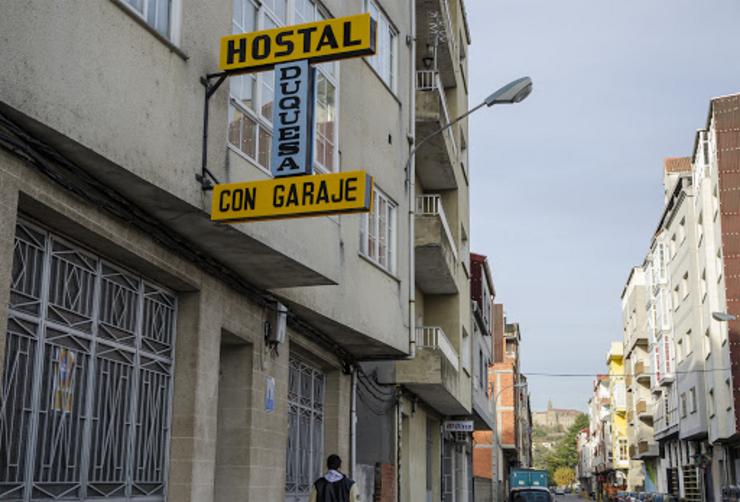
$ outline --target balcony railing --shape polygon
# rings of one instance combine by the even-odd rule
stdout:
[[[457,250],[455,244],[443,206],[440,195],[434,194],[426,194],[417,196],[416,214],[422,216],[435,216],[439,217],[442,226],[447,240],[447,246],[445,246],[449,251],[446,255],[447,262],[454,269],[456,263],[458,258]]]
[[[457,353],[441,327],[416,327],[416,338],[417,348],[421,349],[436,350],[443,354],[448,361],[454,368],[457,372],[459,369],[459,359]]]
[[[646,379],[649,383],[650,375],[647,369],[647,366],[644,361],[638,361],[634,366],[634,375],[638,382],[644,382]]]
[[[447,125],[450,121],[450,117],[447,105],[446,97],[443,85],[438,71],[432,70],[417,70],[416,90],[426,92],[436,92],[440,103],[441,116],[440,119],[440,126]],[[455,159],[457,156],[457,146],[454,134],[454,126],[447,129],[444,133],[450,141]]]

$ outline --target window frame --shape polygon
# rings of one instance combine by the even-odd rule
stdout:
[[[182,0],[138,0],[141,4],[141,12],[132,2],[137,0],[112,0],[117,4],[124,8],[144,24],[148,28],[174,46],[178,47],[180,43],[181,29],[181,18]],[[156,17],[154,23],[150,22],[147,15],[148,7],[151,2],[157,3],[161,2],[169,4],[167,15],[168,16],[166,34],[156,27]],[[159,13],[155,12],[155,17]]]
[[[126,500],[165,500],[168,492],[172,421],[174,414],[175,365],[177,338],[178,297],[176,293],[158,284],[145,275],[107,259],[104,253],[89,249],[53,230],[48,230],[30,219],[18,217],[15,238],[17,242],[19,228],[43,236],[43,244],[35,244],[34,264],[39,267],[39,289],[32,294],[16,289],[19,299],[27,297],[33,300],[8,305],[9,318],[29,326],[35,326],[36,336],[28,337],[37,353],[28,364],[32,369],[30,406],[27,424],[27,440],[31,445],[48,432],[50,417],[75,416],[69,420],[76,423],[78,452],[73,454],[80,463],[63,468],[74,472],[56,475],[67,479],[28,479],[27,472],[39,469],[37,452],[31,447],[23,453],[22,482],[25,486],[18,493],[23,500],[43,500],[31,494],[39,484],[79,484],[67,491],[69,496],[82,498],[105,485],[110,489],[109,496],[131,492]],[[165,401],[158,417],[161,427],[158,434],[159,465],[161,480],[143,480],[134,473],[141,468],[134,443],[146,438],[138,427],[153,387],[151,377],[156,372],[167,388],[155,398]],[[122,453],[110,455],[111,444],[102,444],[100,429],[105,420],[125,421],[117,434]],[[126,403],[121,409],[111,410],[106,398],[99,395],[99,388],[117,378]],[[70,362],[72,390],[60,390],[62,375],[60,367],[62,358]],[[50,367],[57,368],[51,393],[55,393],[51,405],[47,399],[50,391],[44,387],[44,372]],[[114,479],[101,479],[90,471],[98,468],[103,456],[106,474],[124,472]],[[170,339],[152,338],[149,330],[157,327],[146,322],[148,315],[153,324],[155,315],[161,329]],[[148,496],[143,494],[143,485],[158,483]],[[53,347],[56,355],[49,359],[46,350]],[[5,331],[6,344],[11,335],[9,325]],[[157,307],[165,308],[165,318],[160,318],[162,311],[155,312]],[[77,294],[66,290],[76,283]],[[64,338],[76,340],[74,345],[64,342]],[[70,268],[83,271],[69,274]],[[146,385],[150,391],[141,394]],[[3,370],[3,383],[7,375]]]
[[[398,255],[397,251],[398,231],[398,211],[399,205],[389,196],[375,185],[373,192],[372,210],[362,215],[360,226],[360,242],[359,251],[360,255],[391,275],[395,276],[397,269]],[[381,204],[382,199],[389,214],[386,215],[386,222],[387,230],[385,250],[385,264],[381,262],[380,257],[381,241],[379,237],[381,219],[377,212]],[[370,237],[374,236],[374,248],[371,254],[370,245]],[[370,233],[371,219],[375,228],[375,234]]]
[[[374,72],[392,93],[396,95],[398,91],[398,63],[400,30],[395,25],[377,0],[365,0],[364,11],[370,13],[372,18],[371,5],[378,14],[378,19],[373,18],[377,24],[377,32],[376,43],[377,51],[375,55],[366,57],[365,60]],[[391,37],[388,44],[390,61],[388,71],[388,81],[384,76],[380,58],[382,55],[381,51],[384,46],[381,40],[387,32]]]
[[[263,98],[264,86],[274,86],[274,69],[230,77],[230,79],[239,79],[243,86],[244,79],[252,79],[252,109],[242,103],[240,98],[231,93],[233,88],[231,81],[229,87],[226,147],[248,161],[262,171],[271,175],[270,156],[273,129],[272,116],[266,118],[260,110],[265,104]],[[340,172],[339,159],[340,80],[340,64],[335,61],[311,65],[316,69],[314,84],[314,124],[312,168],[320,173]],[[331,138],[333,166],[328,167],[319,161],[317,155],[319,138],[324,136],[318,133],[318,124],[319,82],[322,77],[334,88],[334,125]],[[235,0],[241,2],[242,13],[245,5],[251,5],[255,10],[255,23],[254,30],[268,29],[267,21],[277,26],[282,26],[311,21],[302,19],[297,9],[297,0],[285,0],[285,19],[281,20],[280,16],[271,9],[267,2],[255,0]],[[231,125],[232,110],[235,110],[256,124],[252,139],[255,146],[253,155],[230,141],[229,129]],[[329,11],[321,2],[313,0],[302,0],[311,4],[313,11],[313,20],[332,18]],[[263,131],[269,139],[268,154],[264,165],[261,161],[260,135]],[[233,30],[235,22],[232,2],[231,26]],[[240,141],[241,143],[243,125],[240,125]]]

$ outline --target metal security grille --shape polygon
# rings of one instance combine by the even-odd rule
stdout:
[[[289,365],[289,387],[288,391],[289,413],[289,431],[286,461],[286,483],[285,490],[287,502],[304,502],[308,500],[313,481],[321,475],[323,461],[324,423],[324,396],[325,376],[321,371],[292,356]]]
[[[176,300],[173,295],[135,275],[118,268],[32,224],[19,221],[16,230],[0,414],[0,500],[24,501],[35,500],[165,500],[166,490]]]

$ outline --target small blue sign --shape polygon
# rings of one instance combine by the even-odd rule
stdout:
[[[275,378],[267,375],[265,383],[265,412],[271,413],[275,411]]]
[[[311,174],[313,170],[313,136],[314,81],[315,69],[305,60],[275,65],[275,81],[273,109],[273,130],[271,154],[271,172],[274,177],[282,177]]]

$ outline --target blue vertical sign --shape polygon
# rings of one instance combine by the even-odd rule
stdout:
[[[275,411],[275,381],[274,377],[267,376],[265,382],[265,399],[264,408],[267,413],[271,413]]]
[[[273,109],[273,132],[271,150],[271,172],[274,177],[281,177],[312,174],[313,157],[313,121],[315,69],[305,60],[275,65],[275,81]]]

